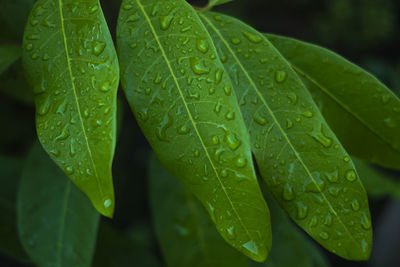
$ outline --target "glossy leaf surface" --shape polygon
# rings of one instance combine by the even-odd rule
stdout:
[[[1,45],[0,46],[0,74],[1,74],[11,66],[21,55],[21,49],[19,46]]]
[[[230,247],[221,237],[216,230],[205,209],[184,186],[184,185],[168,172],[153,155],[150,160],[149,169],[149,184],[151,208],[156,232],[167,266],[180,267],[192,266],[193,267],[214,266],[225,267],[247,267],[248,265],[246,257]],[[232,228],[232,236],[236,235],[236,230]]]
[[[273,233],[273,245],[269,257],[265,263],[253,263],[251,267],[291,267],[295,266],[308,267],[325,267],[329,266],[320,249],[314,244],[291,222],[289,218],[279,206],[269,193],[266,191],[264,195],[270,208]]]
[[[292,67],[299,75],[312,94],[328,123],[345,147],[351,154],[368,161],[389,168],[400,169],[400,99],[390,90],[372,75],[335,53],[324,48],[318,46],[293,39],[274,35],[267,35],[269,39],[274,45],[290,63]]]
[[[16,224],[17,219],[16,212],[16,207],[17,189],[23,163],[23,159],[0,155],[0,253],[7,255],[7,256],[20,261],[27,261],[27,257],[20,243],[18,236]]]
[[[395,175],[390,172],[386,170],[378,169],[357,158],[353,157],[353,161],[367,191],[369,197],[378,198],[390,196],[396,199],[400,199],[400,180],[396,179]]]
[[[372,243],[372,235],[367,196],[350,158],[326,123],[305,87],[286,61],[263,35],[239,21],[230,17],[209,12],[201,15],[211,34],[225,68],[231,77],[252,142],[252,148],[262,176],[267,185],[268,189],[279,203],[295,221],[317,241],[327,249],[345,258],[355,260],[366,260],[369,256]]]
[[[114,209],[114,196],[111,173],[111,168],[116,138],[116,96],[119,79],[119,69],[115,49],[100,6],[97,0],[80,1],[76,0],[60,0],[56,1],[40,0],[35,5],[28,20],[24,35],[24,42],[23,62],[28,80],[32,86],[36,105],[36,122],[38,135],[42,144],[53,160],[57,163],[79,188],[87,194],[98,211],[106,216],[111,217]]]
[[[91,266],[92,257],[96,240],[99,215],[86,197],[62,172],[51,160],[40,145],[36,143],[28,156],[19,187],[17,204],[18,220],[18,228],[20,239],[26,251],[34,263],[38,266],[73,266],[80,267]]]
[[[210,0],[208,6],[209,7],[211,8],[215,6],[220,5],[233,1],[234,0]]]
[[[249,138],[240,112],[230,80],[218,58],[210,37],[193,8],[185,0],[173,1],[127,1],[122,3],[117,30],[118,51],[120,60],[122,85],[129,103],[146,137],[160,160],[170,172],[183,181],[207,209],[218,230],[227,242],[253,259],[260,261],[265,260],[271,245],[271,238],[268,209],[260,191],[253,167]],[[231,229],[236,232],[233,238]]]

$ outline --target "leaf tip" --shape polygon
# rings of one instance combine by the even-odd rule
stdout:
[[[270,249],[264,244],[258,244],[254,241],[252,240],[245,243],[242,246],[242,252],[247,256],[253,260],[257,262],[262,262],[266,261]]]

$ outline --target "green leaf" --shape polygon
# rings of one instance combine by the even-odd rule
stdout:
[[[91,266],[92,257],[96,240],[99,216],[85,195],[78,189],[74,185],[51,160],[39,144],[35,143],[27,159],[19,187],[17,203],[18,227],[19,235],[24,248],[34,263],[39,266],[74,266],[78,267]]]
[[[18,46],[4,45],[0,45],[0,74],[1,74],[9,68],[21,55],[21,48]]]
[[[268,209],[260,191],[253,166],[248,135],[232,87],[229,77],[225,74],[209,35],[192,7],[183,0],[174,1],[142,0],[131,1],[127,0],[122,3],[117,30],[117,42],[122,74],[121,81],[128,101],[144,134],[160,160],[174,176],[182,180],[207,209],[218,230],[227,242],[250,257],[258,261],[265,260],[271,245],[271,238]],[[235,229],[236,235],[233,239],[230,229]]]
[[[396,181],[395,175],[394,175],[386,170],[380,170],[355,157],[352,157],[354,163],[369,196],[375,198],[379,198],[387,196],[390,196],[396,199],[400,200],[400,183],[398,180]]]
[[[116,96],[119,79],[119,70],[116,53],[109,31],[98,0],[79,1],[75,0],[65,0],[51,1],[39,0],[35,5],[30,15],[24,34],[24,41],[23,62],[28,80],[32,86],[36,105],[36,122],[38,135],[42,144],[51,157],[75,184],[87,194],[98,211],[106,216],[111,217],[114,210],[114,195],[112,181],[111,168],[116,138]]]
[[[252,264],[253,267],[259,267],[263,266],[270,267],[291,267],[295,266],[308,267],[325,267],[329,266],[320,249],[315,246],[305,235],[296,228],[269,193],[266,191],[264,195],[270,208],[273,230],[273,241],[274,241],[272,249],[266,263],[262,264],[256,263]]]
[[[0,253],[4,254],[18,261],[29,261],[20,243],[18,236],[16,224],[17,219],[16,214],[16,204],[17,188],[23,163],[22,165],[23,160],[9,156],[0,155]]]
[[[244,267],[248,266],[246,258],[226,244],[216,230],[205,210],[194,196],[173,176],[161,165],[154,155],[151,156],[149,167],[149,185],[151,209],[154,221],[155,229],[167,266],[182,267],[190,266],[194,267],[211,266]],[[233,239],[237,233],[235,228],[230,229]]]
[[[200,14],[211,34],[220,56],[232,80],[238,97],[240,106],[252,140],[252,148],[262,176],[268,188],[278,202],[296,222],[324,247],[342,257],[354,260],[366,260],[369,256],[372,243],[372,233],[367,196],[350,158],[326,123],[305,87],[286,61],[265,37],[250,27],[237,20],[230,17],[209,12]],[[356,208],[352,210],[352,203],[357,203]]]
[[[400,169],[400,99],[382,83],[369,73],[338,55],[324,48],[318,46],[293,39],[274,35],[267,35],[269,39],[290,63],[292,68],[297,72],[314,97],[328,123],[345,147],[351,154],[373,163],[389,168]]]
[[[156,267],[160,266],[159,262],[154,254],[146,248],[137,245],[124,235],[113,228],[108,224],[104,222],[100,224],[96,251],[94,259],[93,266],[98,267],[114,267],[135,266]]]
[[[209,0],[208,7],[209,8],[211,8],[215,6],[224,4],[226,3],[234,1],[232,0]]]

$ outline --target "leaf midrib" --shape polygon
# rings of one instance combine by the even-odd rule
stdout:
[[[87,135],[86,130],[84,126],[82,113],[81,112],[75,85],[71,67],[70,60],[71,60],[69,56],[68,49],[66,34],[65,30],[64,21],[62,2],[62,0],[58,0],[59,4],[60,17],[61,31],[62,34],[64,47],[68,70],[69,76],[71,82],[73,94],[74,94],[74,98],[78,113],[80,122],[85,140],[85,142],[89,155],[90,160],[92,164],[94,171],[98,188],[101,196],[102,198],[103,194],[102,188],[100,185],[99,177],[97,171],[96,165],[94,163],[92,152],[90,148]]]
[[[299,67],[294,63],[291,62],[291,60],[288,60],[293,69],[301,75],[302,75],[313,84],[340,106],[347,112],[352,116],[353,116],[364,126],[371,131],[374,135],[380,139],[393,150],[400,153],[400,149],[396,149],[391,143],[391,142],[387,140],[385,136],[381,135],[371,126],[365,121],[356,113],[352,112],[350,108],[344,103],[341,101],[326,88],[321,84],[317,81],[313,79],[311,75],[310,75],[300,67]]]
[[[186,103],[181,89],[179,83],[166,54],[164,48],[161,43],[149,17],[144,9],[144,7],[141,3],[140,0],[136,0],[140,9],[144,16],[157,43],[160,48],[160,50],[165,61],[176,85],[183,103],[188,114],[190,121],[192,124],[201,143],[202,147],[205,152],[208,159],[214,171],[218,181],[224,193],[227,198],[230,205],[242,227],[245,231],[249,239],[255,241],[251,236],[247,228],[242,221],[240,217],[221,180],[214,164],[208,152],[201,136],[197,128],[196,124],[188,107]]]
[[[288,144],[303,168],[311,179],[320,193],[323,197],[327,204],[328,204],[329,208],[337,218],[340,223],[344,228],[349,235],[354,241],[357,245],[358,243],[347,228],[346,226],[333,208],[333,207],[324,194],[318,184],[314,179],[312,175],[307,167],[304,163],[297,151],[293,146],[291,142],[281,126],[277,120],[277,119],[268,105],[252,79],[249,75],[239,59],[238,59],[236,55],[232,50],[228,43],[219,31],[206,16],[200,13],[199,15],[203,17],[204,19],[216,33],[227,48],[234,58],[239,67],[241,68],[246,77],[249,81],[254,89],[273,119],[275,123],[284,137]],[[271,43],[272,49],[275,49]],[[279,53],[278,51],[275,52]]]

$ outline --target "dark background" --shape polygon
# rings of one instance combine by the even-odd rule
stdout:
[[[337,52],[376,75],[399,95],[400,91],[400,24],[400,0],[303,0],[237,0],[214,10],[233,15],[260,31],[284,35],[297,38],[324,46]],[[144,242],[154,250],[158,250],[151,228],[146,186],[146,160],[150,149],[147,142],[142,135],[127,105],[122,98],[121,109],[124,116],[114,164],[114,173],[117,201],[115,219],[109,222],[121,230],[130,230],[139,242]],[[388,198],[370,201],[374,231],[374,246],[371,261],[361,263],[345,261],[328,252],[324,252],[334,266],[354,266],[395,267],[400,266],[400,203]],[[0,153],[23,158],[35,138],[34,117],[34,110],[32,105],[16,100],[0,91],[0,121],[5,122],[0,133]],[[112,33],[115,37],[115,28],[120,2],[119,0],[102,0],[101,3]],[[4,38],[1,33],[11,29],[13,33],[7,42],[18,43],[22,35],[20,26],[11,26],[0,19],[0,38]],[[0,255],[0,266],[25,266],[15,264]],[[197,6],[203,6],[208,1],[192,0],[191,3]],[[14,0],[0,0],[0,10],[1,3]],[[290,250],[286,254],[290,258]]]

